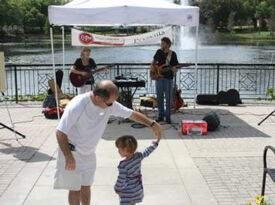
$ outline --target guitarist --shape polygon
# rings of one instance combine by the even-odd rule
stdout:
[[[84,77],[89,77],[90,75],[90,79],[82,86],[77,88],[78,94],[81,94],[92,90],[92,86],[94,82],[93,76],[91,74],[92,71],[96,69],[96,67],[97,67],[95,62],[90,56],[91,51],[90,48],[86,47],[84,47],[81,52],[80,58],[76,59],[75,63],[73,64],[71,68],[71,72],[81,75]]]
[[[159,67],[159,69],[163,69],[167,72],[161,72],[161,77],[156,80],[156,91],[157,95],[158,111],[159,115],[157,120],[158,122],[163,121],[165,116],[165,121],[169,124],[171,124],[171,109],[173,85],[173,76],[175,72],[177,72],[178,61],[176,53],[170,49],[171,44],[171,40],[167,37],[163,37],[161,40],[161,48],[157,50],[154,56],[153,62],[155,62]],[[164,111],[164,94],[165,96],[166,104],[166,108]]]

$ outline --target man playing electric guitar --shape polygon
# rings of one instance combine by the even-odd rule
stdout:
[[[160,78],[156,80],[156,89],[158,105],[158,109],[159,115],[157,121],[163,121],[165,116],[165,118],[166,122],[170,124],[171,122],[171,111],[173,80],[173,73],[177,72],[178,61],[176,53],[174,51],[170,50],[171,42],[170,38],[165,37],[161,39],[161,49],[158,49],[154,56],[153,62],[156,62],[161,70],[160,74],[161,74]],[[165,94],[166,104],[166,108],[164,111],[164,96]],[[167,72],[163,72],[164,70],[166,71],[167,69]]]
[[[76,59],[75,63],[73,64],[71,68],[70,79],[72,84],[76,87],[77,87],[78,93],[79,94],[81,94],[92,90],[92,86],[94,83],[94,79],[92,74],[107,69],[107,67],[99,68],[101,69],[96,69],[96,65],[95,61],[91,58],[90,57],[91,50],[86,47],[82,49],[81,53],[80,58]]]

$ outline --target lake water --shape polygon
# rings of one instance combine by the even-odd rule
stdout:
[[[232,63],[236,64],[243,63],[275,63],[275,46],[259,46],[237,45],[199,45],[199,63]],[[92,48],[92,56],[97,63],[151,63],[152,57],[159,46],[141,46],[139,47],[98,47]],[[27,64],[41,64],[45,63],[50,64],[52,63],[51,54],[51,48],[49,43],[38,42],[26,43],[9,43],[0,45],[0,50],[5,51],[6,63]],[[181,48],[174,46],[171,48],[176,51],[180,63],[194,63],[195,59],[194,60],[195,48]],[[72,64],[79,55],[82,47],[73,47],[69,45],[66,45],[65,59],[67,64]],[[62,63],[62,51],[60,42],[55,44],[55,63]],[[28,94],[34,94],[33,91],[27,92],[23,82],[19,93],[23,95]],[[265,95],[265,91],[261,91],[261,94],[257,94],[253,93],[253,97],[261,97]],[[185,98],[193,98],[193,93],[188,94],[186,90],[182,90],[185,92]],[[66,91],[71,88],[67,82],[64,89]],[[257,84],[258,91],[263,86]],[[36,86],[29,85],[30,89],[31,88]],[[10,90],[10,94],[14,91]],[[242,94],[242,98],[246,96]],[[210,79],[208,76],[206,79]]]
[[[275,46],[258,46],[236,45],[199,45],[199,63],[271,63],[272,59],[272,55],[274,55],[273,60],[273,64],[275,61]],[[140,46],[138,47],[100,47],[92,48],[92,56],[97,63],[146,63],[151,62],[152,57],[159,46]],[[5,52],[6,62],[11,63],[19,63],[17,64],[25,63],[29,64],[36,63],[51,63],[51,48],[49,43],[34,42],[32,43],[14,43],[0,44],[0,50]],[[194,63],[195,59],[194,58],[195,48],[180,48],[172,45],[172,49],[176,51],[180,63]],[[81,49],[80,47],[73,47],[69,45],[66,45],[65,59],[66,63],[73,63],[75,59],[79,56]],[[60,44],[55,45],[55,57],[56,63],[62,63],[62,52]]]

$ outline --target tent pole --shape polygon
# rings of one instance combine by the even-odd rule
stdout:
[[[62,62],[63,70],[63,74],[65,74],[65,37],[64,26],[62,26],[61,30],[62,28],[62,53],[63,51],[62,55],[63,53],[62,59],[63,57],[63,64]]]
[[[50,29],[51,44],[52,58],[53,75],[54,77],[55,92],[55,96],[57,108],[58,120],[60,119],[59,105],[58,101],[59,102],[57,90],[56,76],[55,61],[54,49],[53,36],[53,26],[51,26]]]
[[[198,66],[198,37],[199,29],[197,24],[196,29],[196,36],[195,51],[195,88],[194,103],[194,108],[196,108],[196,99],[198,91],[198,72],[197,74]]]

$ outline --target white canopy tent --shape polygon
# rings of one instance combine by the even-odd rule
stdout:
[[[64,26],[104,26],[125,25],[129,26],[146,25],[173,25],[195,27],[196,29],[195,62],[195,72],[196,94],[197,92],[197,72],[198,50],[198,38],[199,16],[199,7],[185,6],[179,5],[162,0],[75,0],[62,6],[58,6],[52,5],[48,7],[48,14],[51,27],[50,34],[51,32],[51,38],[53,66],[53,72],[55,73],[54,51],[53,40],[53,26],[62,26],[63,40],[63,66],[64,64]]]
[[[63,6],[49,6],[48,10],[49,12],[49,18],[50,24],[62,26],[65,25],[81,25],[85,26],[96,25],[169,25],[192,26],[198,26],[199,20],[199,7],[183,6],[171,3],[164,0],[75,0]]]

